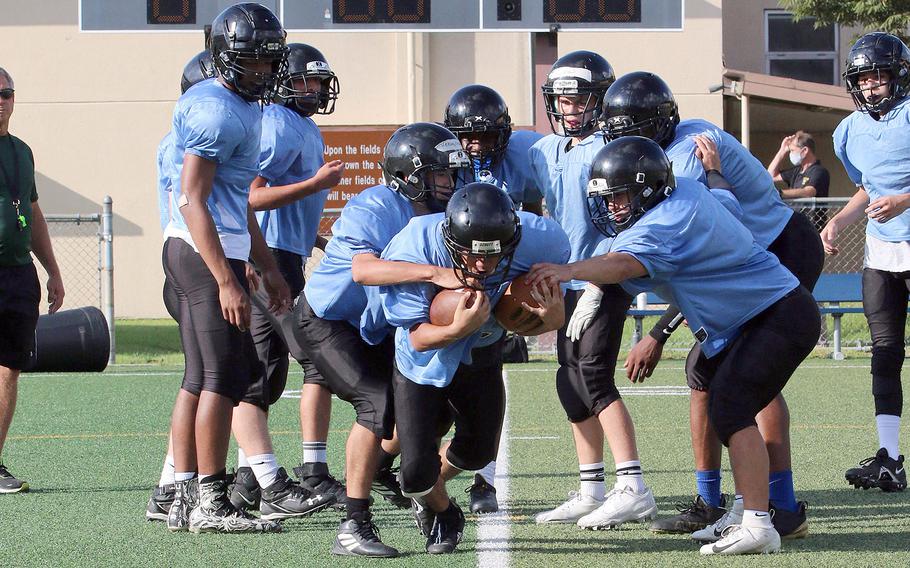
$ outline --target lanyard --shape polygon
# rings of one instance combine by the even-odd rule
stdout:
[[[12,140],[12,136],[8,134],[7,138],[13,163],[13,172],[12,181],[0,161],[0,170],[3,174],[4,180],[10,191],[12,204],[15,209],[16,221],[16,225],[19,231],[21,231],[28,226],[26,218],[21,214],[19,188],[20,174],[18,158],[16,150]]]

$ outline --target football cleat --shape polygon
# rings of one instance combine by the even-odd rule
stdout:
[[[259,508],[261,495],[261,489],[251,468],[249,467],[239,467],[233,476],[233,483],[230,483],[229,492],[231,504],[238,509],[254,510]]]
[[[378,529],[372,521],[371,515],[368,511],[362,520],[355,514],[354,518],[342,521],[338,529],[331,553],[338,555],[390,558],[399,556],[398,550],[382,543]]]
[[[715,542],[703,545],[700,550],[701,555],[713,555],[768,554],[779,552],[781,542],[779,534],[773,528],[763,527],[744,527],[740,525],[732,525],[725,529],[721,539]]]
[[[694,531],[690,536],[692,539],[702,543],[709,543],[718,541],[722,538],[724,530],[731,525],[737,525],[741,524],[744,510],[743,499],[734,499],[733,505],[715,522],[700,530]]]
[[[196,506],[198,498],[198,478],[194,478],[187,481],[179,482],[175,483],[174,497],[166,519],[167,528],[171,531],[183,531],[188,529],[189,525],[189,515],[192,509]]]
[[[700,530],[720,519],[725,513],[724,507],[726,500],[725,496],[721,495],[721,503],[719,507],[714,507],[708,504],[700,495],[696,495],[694,501],[688,504],[682,503],[675,504],[679,514],[672,517],[654,520],[649,527],[652,532],[659,533],[682,534]]]
[[[474,483],[464,491],[469,494],[470,500],[470,508],[471,512],[476,514],[493,513],[498,511],[499,507],[495,487],[487,482],[481,474],[474,474]]]
[[[405,509],[411,507],[411,500],[402,494],[400,483],[398,479],[398,468],[384,468],[377,470],[372,483],[372,490],[380,495],[387,501],[396,507],[401,509]]]
[[[652,492],[647,488],[641,493],[636,493],[629,487],[614,487],[607,495],[602,505],[590,513],[580,518],[577,522],[578,527],[593,530],[607,530],[615,528],[626,522],[637,522],[654,520],[657,512],[657,507]]]
[[[263,489],[260,506],[261,519],[266,520],[279,520],[294,517],[301,517],[310,515],[331,505],[335,502],[335,496],[326,494],[315,495],[289,478],[283,467],[278,469],[276,481],[268,487]]]
[[[591,496],[585,495],[575,491],[571,491],[568,495],[568,500],[554,509],[539,513],[535,517],[535,522],[539,524],[548,523],[576,523],[579,519],[600,507],[604,502],[604,500],[598,500]]]
[[[233,506],[227,496],[227,484],[225,480],[217,480],[206,483],[199,483],[199,492],[198,503],[189,514],[189,530],[194,533],[211,532],[281,532],[281,526],[277,522],[256,518],[242,509],[238,509]]]
[[[345,510],[346,488],[344,484],[340,482],[330,474],[327,465],[321,462],[315,462],[311,463],[304,463],[294,468],[294,474],[299,480],[299,484],[315,495],[332,495],[335,499],[332,508],[341,511]],[[372,497],[370,497],[370,504],[372,504]]]
[[[450,500],[450,505],[446,510],[435,515],[435,519],[426,543],[426,551],[431,554],[446,554],[454,552],[456,547],[462,540],[465,523],[465,517],[461,509],[454,500]]]
[[[174,500],[176,491],[175,484],[155,487],[147,505],[146,515],[146,519],[150,521],[167,521],[170,507]]]
[[[858,467],[848,469],[844,476],[848,482],[855,487],[864,489],[879,488],[886,492],[903,491],[907,486],[904,464],[904,456],[899,456],[896,460],[889,457],[886,448],[880,448],[874,456],[862,460]]]
[[[769,512],[772,517],[772,523],[782,539],[795,539],[804,538],[808,535],[809,527],[806,514],[807,502],[799,501],[797,511],[793,512],[775,508],[772,504],[769,504]]]
[[[428,537],[432,529],[435,519],[435,513],[423,502],[419,499],[411,499],[411,512],[416,525],[420,532],[424,537]]]
[[[29,486],[27,482],[18,479],[10,473],[6,466],[0,463],[0,494],[27,492],[29,491]]]

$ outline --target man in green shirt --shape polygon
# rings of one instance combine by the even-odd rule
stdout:
[[[50,314],[56,312],[63,302],[64,288],[52,247],[45,219],[39,206],[35,182],[34,159],[30,148],[22,141],[9,133],[9,123],[15,100],[14,84],[10,75],[0,66],[0,458],[16,405],[18,376],[31,358],[35,348],[35,331],[38,318],[41,293],[38,278],[31,254],[33,252],[48,274],[47,289]],[[0,461],[0,494],[28,491],[28,484],[14,477]]]

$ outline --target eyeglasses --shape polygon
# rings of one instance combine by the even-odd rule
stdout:
[[[0,96],[3,100],[7,100],[12,98],[14,94],[14,89],[10,88],[6,88],[8,89],[0,89]]]

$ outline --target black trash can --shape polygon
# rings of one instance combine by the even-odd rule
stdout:
[[[35,354],[28,372],[101,372],[107,367],[110,351],[109,327],[103,314],[97,307],[84,307],[40,316],[37,324]]]

